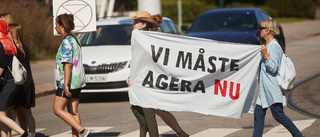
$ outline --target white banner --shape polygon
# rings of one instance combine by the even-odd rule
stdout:
[[[260,60],[260,46],[256,45],[251,45],[221,42],[205,39],[154,32],[140,31],[134,30],[132,33],[132,55],[130,80],[131,86],[129,89],[129,98],[131,104],[147,108],[160,109],[170,111],[189,111],[204,114],[236,118],[240,118],[243,113],[248,112],[253,100],[257,83],[257,72]]]

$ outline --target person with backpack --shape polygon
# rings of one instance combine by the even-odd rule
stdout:
[[[281,124],[291,133],[293,137],[302,137],[303,135],[290,119],[285,115],[283,110],[283,106],[286,106],[286,100],[284,92],[283,93],[278,84],[277,75],[281,64],[282,56],[282,52],[280,47],[274,36],[280,33],[278,26],[275,20],[271,19],[267,19],[262,22],[259,29],[261,37],[266,40],[266,45],[262,45],[260,50],[262,54],[262,58],[260,62],[259,88],[259,94],[257,98],[256,105],[254,112],[254,126],[253,137],[262,137],[264,126],[264,122],[267,109],[270,108],[270,109],[275,120]]]
[[[16,47],[11,39],[7,36],[9,33],[9,28],[6,22],[2,19],[0,19],[0,121],[1,129],[6,129],[4,128],[8,127],[16,132],[23,137],[27,137],[29,133],[25,131],[14,121],[11,118],[7,117],[6,112],[11,104],[13,98],[16,92],[16,86],[13,77],[11,73],[8,69],[12,69],[12,64],[13,56],[17,55],[17,51]]]

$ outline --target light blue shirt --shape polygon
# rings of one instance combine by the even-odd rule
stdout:
[[[282,52],[280,47],[276,39],[273,39],[270,43],[266,45],[267,50],[268,52],[269,58],[270,59],[266,60],[262,56],[260,67],[259,90],[259,94],[257,99],[256,104],[262,106],[262,108],[267,108],[273,104],[276,103],[282,103],[284,107],[285,105],[286,107],[286,99],[285,95],[281,90],[278,84],[277,78],[276,77],[278,70],[280,67],[282,56]]]

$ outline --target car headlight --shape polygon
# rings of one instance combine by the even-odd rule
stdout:
[[[116,67],[115,71],[118,71],[124,69],[127,63],[127,61],[123,61],[125,62],[119,62],[117,67]]]

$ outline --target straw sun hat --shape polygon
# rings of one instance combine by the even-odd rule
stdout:
[[[143,21],[148,22],[156,26],[157,24],[153,19],[150,13],[146,11],[138,10],[135,16],[131,16],[128,18],[135,20],[139,20]]]

